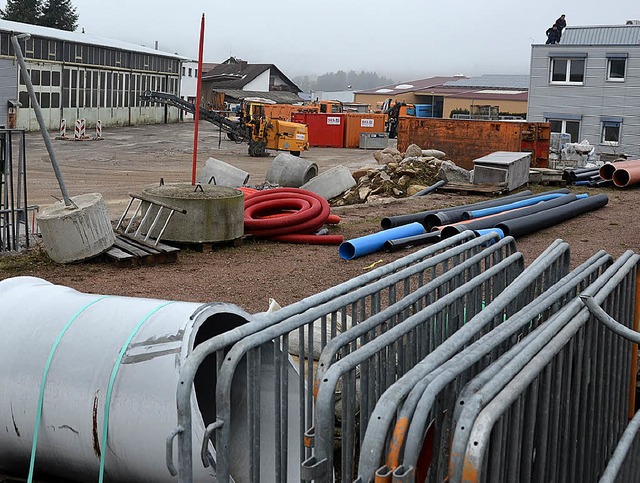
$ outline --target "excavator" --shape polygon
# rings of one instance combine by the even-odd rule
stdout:
[[[238,119],[230,119],[217,112],[208,110],[200,106],[199,118],[217,125],[221,130],[226,132],[228,137],[238,143],[248,142],[248,156],[257,157],[265,156],[268,149],[287,151],[294,155],[298,155],[309,148],[307,125],[269,118],[265,114],[265,103],[248,100],[244,100],[241,104]],[[172,94],[161,92],[146,91],[141,97],[142,100],[172,106],[192,114],[196,113],[196,106]]]

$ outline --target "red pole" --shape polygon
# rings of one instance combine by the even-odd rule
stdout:
[[[199,46],[198,65],[197,88],[195,106],[195,116],[194,139],[194,143],[192,167],[192,185],[195,185],[196,179],[197,158],[198,138],[199,120],[201,96],[202,65],[203,61],[203,49],[205,25],[205,16],[203,12],[202,16]]]

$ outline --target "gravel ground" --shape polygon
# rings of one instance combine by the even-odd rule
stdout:
[[[289,304],[410,253],[413,249],[392,253],[379,252],[349,261],[339,258],[337,246],[300,245],[248,240],[236,246],[221,246],[209,252],[182,250],[176,263],[146,267],[119,268],[108,262],[98,261],[66,265],[59,265],[49,261],[41,248],[25,255],[0,258],[0,279],[21,275],[35,276],[85,292],[199,302],[227,302],[237,304],[251,313],[266,310],[269,298],[274,298],[282,305]],[[72,196],[87,192],[101,192],[106,201],[111,217],[116,220],[128,200],[128,195],[162,179],[166,182],[190,181],[193,152],[193,123],[143,126],[104,130],[104,141],[54,141],[54,146],[68,190]],[[627,250],[639,251],[637,210],[640,205],[640,190],[633,188],[624,190],[590,189],[589,194],[604,193],[611,199],[605,208],[517,240],[518,247],[528,263],[537,256],[557,237],[570,242],[573,266],[580,263],[602,248],[615,257]],[[349,239],[378,231],[383,217],[473,202],[481,198],[449,194],[433,194],[415,199],[381,199],[367,204],[336,208],[331,211],[341,216],[342,222],[329,231]],[[246,155],[247,147],[219,137],[210,124],[204,122],[200,130],[198,164],[202,164],[210,156],[231,163],[251,174],[249,184],[261,184],[273,157],[251,158]],[[28,185],[29,203],[45,206],[61,196],[39,133],[31,133],[27,135]],[[313,148],[302,155],[318,164],[319,172],[342,163],[352,170],[375,163],[372,152],[353,149]],[[532,186],[535,191],[549,188]]]

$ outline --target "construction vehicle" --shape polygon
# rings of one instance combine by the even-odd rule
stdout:
[[[231,119],[219,112],[208,110],[200,105],[199,114],[200,118],[217,125],[221,130],[226,132],[228,137],[238,143],[248,142],[248,156],[257,157],[265,156],[268,149],[283,151],[288,151],[294,155],[298,155],[309,147],[307,127],[303,124],[268,118],[265,114],[265,100],[254,100],[246,99],[241,102],[238,119]],[[148,91],[140,98],[145,101],[169,105],[190,113],[195,114],[196,106],[172,94]]]
[[[396,101],[392,107],[391,105],[392,99],[387,99],[382,106],[382,112],[386,114],[387,118],[385,122],[385,131],[389,133],[389,138],[393,139],[397,137],[399,118],[416,117],[415,105],[407,103],[403,101]]]

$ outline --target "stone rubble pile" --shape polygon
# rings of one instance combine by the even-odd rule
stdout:
[[[445,153],[437,150],[425,150],[412,143],[403,154],[395,148],[388,148],[372,153],[378,165],[364,167],[351,173],[358,184],[354,187],[329,201],[332,206],[339,206],[359,204],[381,198],[402,198],[411,196],[436,182],[439,178],[439,172],[444,163],[454,164],[443,160]]]

